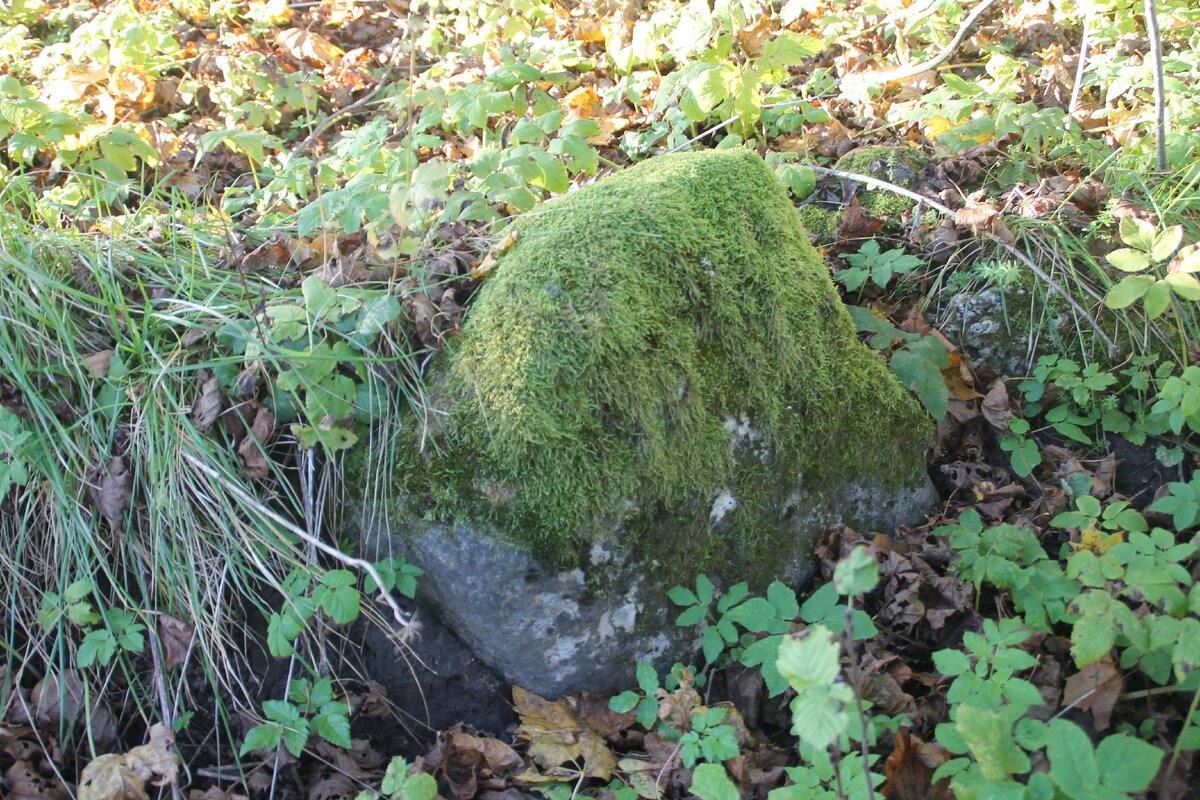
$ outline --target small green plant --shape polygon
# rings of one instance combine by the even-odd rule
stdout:
[[[701,711],[692,716],[690,729],[679,737],[680,757],[684,766],[690,768],[700,761],[712,764],[719,764],[740,754],[740,749],[736,736],[735,728],[728,724],[721,724],[727,712],[727,708],[717,707]]]
[[[345,703],[334,699],[332,680],[327,676],[312,682],[305,679],[293,680],[289,686],[286,700],[271,700],[263,702],[263,709],[268,721],[258,725],[248,731],[240,751],[240,756],[257,749],[275,750],[282,744],[293,755],[298,757],[303,751],[310,737],[316,735],[337,746],[347,748],[351,747],[349,718],[350,707]]]
[[[880,288],[886,288],[894,277],[906,275],[914,269],[925,265],[925,261],[915,256],[907,254],[900,247],[882,252],[878,240],[872,239],[864,243],[857,254],[847,254],[842,257],[852,266],[834,273],[834,279],[842,283],[849,291],[858,290],[869,280]]]
[[[1147,315],[1152,319],[1161,316],[1169,307],[1173,295],[1188,301],[1200,301],[1200,283],[1194,274],[1200,270],[1200,250],[1193,244],[1182,247],[1183,229],[1181,225],[1174,225],[1156,233],[1153,223],[1130,216],[1122,219],[1119,228],[1120,239],[1127,246],[1111,252],[1107,258],[1114,267],[1129,274],[1111,287],[1105,297],[1105,303],[1109,308],[1122,309],[1140,300]]]
[[[437,782],[431,775],[424,773],[410,774],[410,767],[402,756],[394,756],[388,766],[379,793],[368,791],[361,792],[356,796],[356,800],[380,800],[381,796],[387,800],[432,800],[437,794]]]

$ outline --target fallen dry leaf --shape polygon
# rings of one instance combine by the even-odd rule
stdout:
[[[954,796],[949,787],[949,779],[944,778],[935,785],[931,781],[934,771],[950,757],[942,748],[927,744],[910,733],[901,731],[897,737],[897,747],[885,762],[884,770],[887,781],[880,790],[885,800],[951,800]]]
[[[192,421],[198,432],[206,435],[210,433],[219,416],[222,409],[222,402],[219,387],[219,380],[215,375],[202,381],[200,387],[200,397],[192,407]]]
[[[192,644],[194,633],[194,627],[166,614],[159,614],[158,619],[158,632],[163,651],[164,670],[185,663]]]
[[[87,478],[87,491],[96,507],[114,530],[123,531],[123,512],[130,507],[132,502],[133,477],[123,457],[118,456],[111,459],[107,465],[97,466]]]
[[[99,379],[105,378],[109,371],[110,363],[115,351],[111,349],[105,349],[92,354],[84,358],[81,363],[85,366],[92,376]]]
[[[265,478],[270,474],[271,468],[265,450],[266,444],[275,426],[275,417],[268,409],[260,406],[246,435],[238,446],[237,451],[247,476],[251,478]]]
[[[321,35],[297,28],[290,28],[276,34],[276,42],[286,54],[297,60],[313,63],[322,66],[329,66],[339,62],[345,54],[343,50]]]
[[[1103,659],[1088,665],[1067,679],[1064,690],[1063,702],[1066,706],[1091,711],[1093,721],[1097,730],[1105,730],[1111,723],[1111,718],[1114,707],[1123,690],[1123,684],[1121,675],[1110,655],[1106,655]]]

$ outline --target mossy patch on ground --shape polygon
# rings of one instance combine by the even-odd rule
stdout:
[[[678,568],[671,573],[734,565],[769,573],[784,554],[796,551],[795,503],[836,508],[842,485],[877,486],[879,491],[910,489],[922,480],[931,427],[917,404],[895,381],[881,359],[858,342],[852,323],[784,190],[758,156],[742,149],[658,157],[543,205],[516,221],[521,234],[469,311],[460,337],[439,356],[427,377],[432,411],[412,438],[426,441],[425,453],[398,472],[408,506],[423,496],[423,513],[441,518],[486,516],[505,539],[567,562],[616,529]]]
[[[867,146],[858,148],[844,155],[835,165],[835,169],[869,176],[911,189],[916,175],[929,161],[928,157],[916,148],[892,146]],[[902,214],[914,205],[913,201],[896,193],[885,190],[866,187],[858,193],[859,201],[863,208],[874,216],[888,218]]]

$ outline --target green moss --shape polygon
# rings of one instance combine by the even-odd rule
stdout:
[[[414,486],[425,499],[412,510],[436,517],[487,517],[503,537],[568,563],[618,525],[674,576],[741,569],[743,579],[771,575],[782,552],[796,552],[794,508],[782,500],[802,484],[805,506],[828,507],[844,482],[858,478],[885,488],[907,487],[922,470],[931,428],[914,400],[894,381],[883,362],[856,340],[854,327],[784,190],[760,158],[746,150],[661,156],[541,206],[515,223],[522,235],[475,301],[457,341],[439,356],[427,380],[432,412],[411,437],[437,445],[397,469],[413,507]],[[714,502],[724,491],[738,501],[725,515],[713,514]]]
[[[816,243],[825,244],[831,243],[835,240],[838,220],[840,216],[840,210],[834,211],[817,204],[808,204],[798,209],[803,226],[809,232]]]
[[[834,166],[840,170],[866,175],[891,182],[912,190],[914,175],[930,160],[921,151],[914,148],[889,146],[869,146],[855,149],[840,159]],[[865,188],[859,194],[859,201],[863,208],[874,216],[888,218],[900,215],[915,205],[910,199],[886,190]]]

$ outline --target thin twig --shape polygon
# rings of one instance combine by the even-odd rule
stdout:
[[[1086,70],[1086,64],[1090,46],[1090,32],[1094,9],[1093,4],[1089,3],[1087,7],[1079,49],[1076,73],[1068,108],[1068,115],[1074,114],[1079,101],[1082,87],[1082,83]]]
[[[309,147],[332,125],[340,118],[355,113],[363,108],[388,85],[396,69],[395,67],[389,67],[381,77],[375,88],[351,103],[329,114],[314,126],[309,136],[291,150],[291,155],[295,157],[301,155]]]
[[[998,0],[982,0],[961,23],[955,35],[947,45],[933,58],[921,63],[884,72],[868,72],[847,76],[842,80],[850,80],[861,85],[883,85],[915,76],[934,68],[948,59],[956,50],[963,39],[981,15]]]
[[[315,537],[278,514],[221,474],[213,467],[201,461],[190,453],[183,450],[182,456],[196,468],[222,485],[222,487],[263,517],[279,525],[292,534],[344,565],[364,571],[372,578],[378,588],[380,597],[392,610],[395,621],[403,628],[407,628],[411,620],[403,611],[385,587],[385,583],[377,569],[371,562],[348,555]]]
[[[1110,357],[1115,355],[1117,349],[1115,344],[1094,319],[1062,286],[1037,265],[1031,258],[1018,248],[987,231],[981,231],[980,233],[1006,250],[1020,261],[1067,302],[1069,306],[1093,328],[1107,347]],[[955,211],[937,201],[913,191],[889,182],[870,176],[817,166],[808,165],[816,172],[848,180],[856,181],[895,193],[927,206],[951,218],[957,217]]]
[[[1165,148],[1166,122],[1165,115],[1165,94],[1161,39],[1157,19],[1155,0],[1146,0],[1144,4],[1151,60],[1153,65],[1156,147],[1156,166],[1159,171],[1165,171],[1167,167]]]

